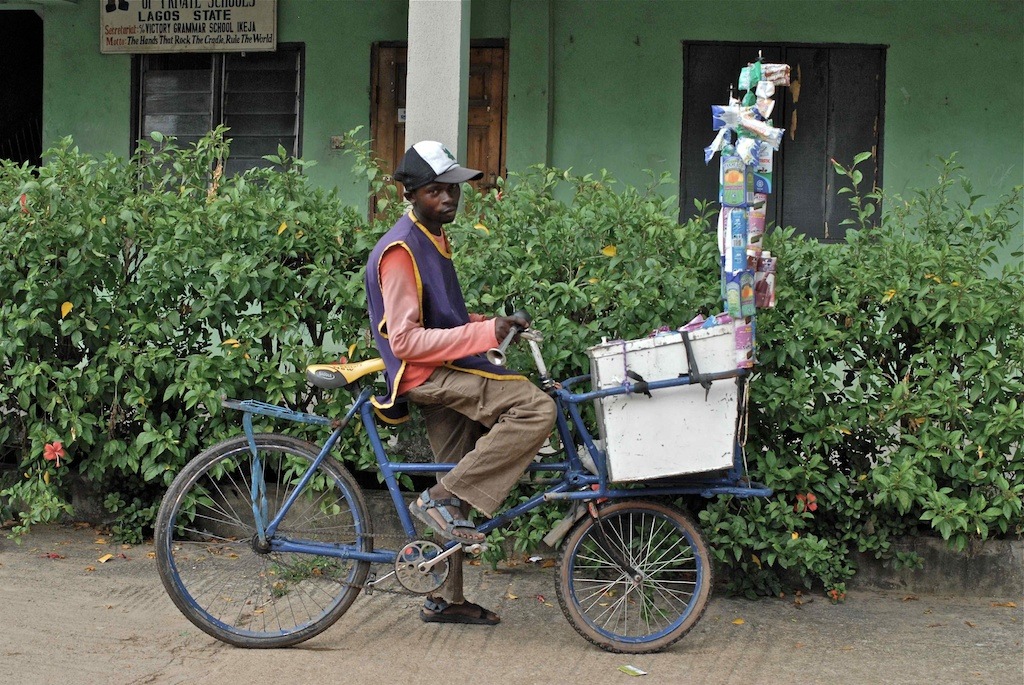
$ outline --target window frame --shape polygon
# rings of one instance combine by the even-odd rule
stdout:
[[[301,158],[303,143],[305,99],[306,46],[303,42],[278,43],[276,53],[287,51],[297,53],[296,82],[296,91],[297,103],[294,130],[295,140],[294,149],[287,151],[289,156]],[[131,74],[131,103],[130,150],[134,153],[140,139],[148,134],[142,130],[143,108],[143,78],[146,58],[170,53],[159,53],[155,55],[142,53],[132,55]],[[225,94],[224,86],[226,61],[228,57],[240,53],[211,52],[209,53],[181,53],[208,56],[211,60],[211,128],[223,123]],[[263,53],[251,51],[250,55],[258,55]],[[276,154],[276,149],[265,153]]]

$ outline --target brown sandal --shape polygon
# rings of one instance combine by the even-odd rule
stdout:
[[[425,622],[482,625],[495,625],[501,622],[500,616],[474,603],[468,601],[460,604],[449,603],[442,599],[432,599],[428,597],[425,601],[424,607],[420,613],[421,620]]]

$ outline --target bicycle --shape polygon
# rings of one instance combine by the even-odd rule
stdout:
[[[426,594],[440,587],[449,573],[449,559],[460,544],[420,539],[398,483],[399,474],[438,474],[453,465],[395,462],[385,452],[370,399],[372,378],[385,367],[380,358],[358,362],[308,366],[307,380],[324,390],[347,389],[356,396],[340,420],[250,400],[224,400],[224,406],[242,411],[244,433],[205,450],[186,465],[164,495],[156,521],[155,545],[160,577],[173,602],[192,623],[218,640],[248,649],[292,646],[324,632],[347,611],[361,590],[395,592],[381,584],[395,582],[406,592]],[[651,499],[686,495],[754,497],[771,495],[771,490],[745,479],[740,441],[733,441],[732,465],[727,470],[617,486],[610,483],[605,451],[584,424],[581,406],[618,395],[653,392],[686,384],[735,381],[742,389],[748,377],[743,369],[701,374],[685,334],[688,371],[668,380],[624,382],[619,386],[576,393],[571,389],[590,380],[589,374],[556,383],[549,377],[538,343],[539,333],[525,331],[543,387],[557,402],[558,461],[533,463],[527,471],[555,474],[544,491],[477,526],[485,534],[550,501],[571,501],[574,507],[563,524],[572,526],[561,545],[556,566],[556,594],[563,613],[579,635],[607,651],[633,653],[658,652],[680,639],[698,622],[709,600],[713,572],[707,547],[690,515],[667,503]],[[331,455],[341,435],[357,416],[365,429],[405,536],[402,546],[378,549],[362,490],[348,469]],[[288,436],[253,432],[253,415],[332,428],[322,447]],[[372,564],[387,564],[389,571],[380,576],[369,573]],[[460,545],[469,553],[479,553],[482,545]]]

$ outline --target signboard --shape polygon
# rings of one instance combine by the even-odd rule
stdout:
[[[248,52],[253,51],[275,51],[277,42],[277,0],[98,0],[100,15],[100,53]]]

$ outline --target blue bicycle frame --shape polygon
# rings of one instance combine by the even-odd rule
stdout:
[[[243,426],[253,455],[251,496],[259,543],[267,543],[273,551],[304,553],[379,563],[394,563],[398,553],[393,550],[364,551],[348,545],[277,538],[274,532],[357,412],[370,439],[377,463],[394,505],[403,530],[410,540],[416,538],[416,529],[398,483],[399,474],[436,474],[451,470],[455,464],[393,462],[388,458],[378,432],[376,419],[370,399],[373,391],[368,387],[362,389],[342,419],[337,420],[250,400],[242,401],[226,400],[224,406],[244,411]],[[718,495],[730,495],[743,498],[769,496],[772,489],[746,481],[741,444],[734,442],[733,465],[721,475],[701,474],[677,476],[628,489],[610,489],[605,453],[596,445],[581,416],[580,406],[602,398],[630,393],[634,388],[625,385],[576,394],[570,388],[591,379],[589,374],[572,378],[548,390],[558,405],[556,427],[566,461],[532,463],[526,471],[562,473],[562,477],[549,489],[485,522],[479,529],[483,533],[502,527],[514,519],[548,501],[637,498],[648,496],[696,494],[708,498]],[[269,519],[262,487],[262,467],[256,445],[252,421],[254,414],[334,428],[318,455],[273,519]],[[651,391],[692,384],[691,375],[683,375],[678,378],[648,382],[645,388]],[[599,471],[596,475],[586,470],[575,450],[574,430]],[[702,380],[744,382],[747,372],[737,370],[700,376]],[[362,529],[367,522],[356,521],[357,528]],[[447,542],[446,549],[458,543]]]

